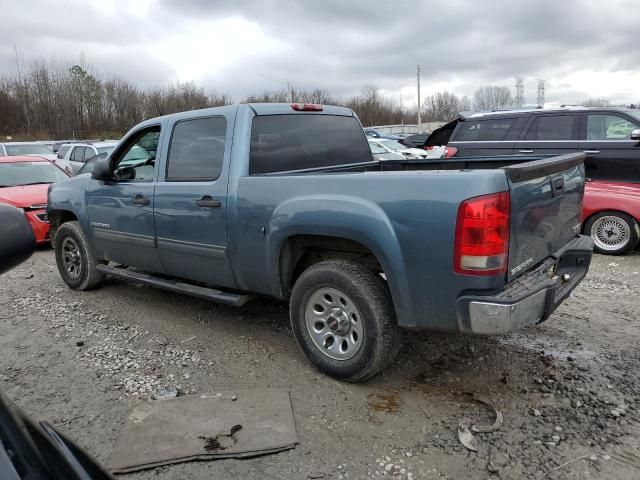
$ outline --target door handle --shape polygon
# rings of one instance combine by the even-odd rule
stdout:
[[[150,204],[150,199],[140,194],[137,194],[132,200],[133,205],[145,206]]]
[[[583,152],[583,153],[588,154],[597,154],[601,152],[598,150],[586,150],[584,151]]]
[[[196,205],[200,207],[215,208],[216,208],[221,206],[221,202],[218,200],[208,195],[203,195],[200,199],[196,201]]]
[[[533,150],[531,149],[522,149],[524,150],[519,150],[519,153],[533,153]]]

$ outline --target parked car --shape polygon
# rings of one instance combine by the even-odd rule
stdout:
[[[370,128],[365,128],[364,130],[366,135],[369,137],[379,139],[386,139],[393,140],[397,141],[401,139],[401,137],[397,135],[391,134],[387,134],[376,129]]]
[[[441,147],[428,150],[414,148],[410,148],[396,141],[387,139],[370,139],[370,143],[373,143],[390,153],[397,153],[403,155],[408,158],[412,158],[416,159],[423,158],[440,158],[444,155],[445,147]]]
[[[0,157],[5,156],[37,156],[52,161],[56,160],[56,156],[48,146],[35,142],[8,142],[6,143],[0,143]]]
[[[104,152],[89,158],[86,160],[82,167],[76,172],[76,175],[86,174],[92,172],[95,165],[98,160],[102,160],[107,158],[108,154],[107,152]]]
[[[65,145],[61,146],[57,156],[57,164],[71,175],[75,174],[84,164],[86,160],[95,156],[101,153],[110,153],[118,145],[118,141],[103,141],[90,144],[88,143],[81,143]]]
[[[368,139],[368,143],[375,160],[402,160],[407,158],[406,156],[399,153],[389,151],[374,141]]]
[[[76,140],[64,140],[60,141],[57,141],[53,143],[52,147],[51,147],[54,153],[58,154],[58,153],[60,149],[63,145],[67,145],[70,146],[71,144],[78,143],[83,143]]]
[[[51,162],[42,158],[25,156],[17,156],[15,157],[0,157],[0,203],[7,204],[22,209],[33,230],[38,243],[44,243],[49,241],[49,224],[46,220],[46,213],[47,191],[51,183],[69,178],[67,174]]]
[[[594,180],[586,182],[583,207],[583,217],[584,233],[590,235],[594,241],[594,250],[599,253],[617,255],[628,253],[638,246],[640,234],[640,184]]]
[[[430,133],[421,133],[417,134],[409,135],[399,141],[399,142],[408,147],[413,148],[423,148],[428,137]]]
[[[558,155],[575,152],[584,152],[588,155],[585,161],[588,177],[593,179],[619,181],[640,181],[640,110],[614,107],[600,108],[567,107],[551,110],[542,109],[505,111],[464,115],[433,131],[424,146],[447,145],[450,150],[450,156],[468,157],[473,156],[518,154],[544,156]]]
[[[108,275],[241,307],[256,294],[289,300],[293,332],[303,352],[319,369],[339,379],[357,383],[379,373],[395,356],[399,343],[398,326],[486,334],[499,334],[544,321],[587,274],[594,242],[579,232],[584,181],[583,155],[571,155],[504,167],[499,158],[462,170],[447,169],[450,160],[412,160],[372,165],[372,154],[357,117],[349,108],[297,104],[243,104],[184,112],[148,120],[134,127],[107,159],[97,162],[92,173],[56,183],[49,190],[48,216],[52,225],[56,260],[61,277],[71,289],[86,290],[97,286]],[[144,150],[149,158],[124,162],[137,149]]]

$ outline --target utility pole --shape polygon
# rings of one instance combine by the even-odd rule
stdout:
[[[421,111],[420,113],[421,107],[420,85],[420,67],[418,64],[417,69],[417,99],[418,103],[417,118],[417,126],[418,134],[421,130]]]

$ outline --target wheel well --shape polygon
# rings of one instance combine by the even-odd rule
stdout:
[[[281,250],[279,263],[280,279],[283,293],[287,294],[301,273],[307,268],[316,263],[329,259],[339,258],[355,260],[366,265],[370,269],[376,273],[384,273],[381,265],[371,250],[361,243],[348,239],[337,237],[313,235],[295,235],[287,239]]]
[[[70,221],[74,221],[78,220],[75,214],[69,211],[63,210],[54,210],[50,212],[49,211],[48,216],[49,222],[51,226],[50,229],[50,235],[53,240],[56,231],[62,224]]]

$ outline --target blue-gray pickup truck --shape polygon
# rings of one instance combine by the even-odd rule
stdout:
[[[585,176],[581,153],[510,165],[499,157],[477,161],[419,160],[374,161],[358,117],[348,108],[310,104],[243,104],[174,114],[145,121],[129,131],[109,157],[96,163],[93,171],[55,184],[49,189],[48,212],[59,273],[70,288],[84,290],[95,287],[108,275],[237,306],[259,294],[289,301],[292,329],[303,352],[322,372],[347,381],[362,381],[381,371],[398,351],[398,327],[497,335],[544,321],[586,275],[591,261],[592,240],[579,234]]]

